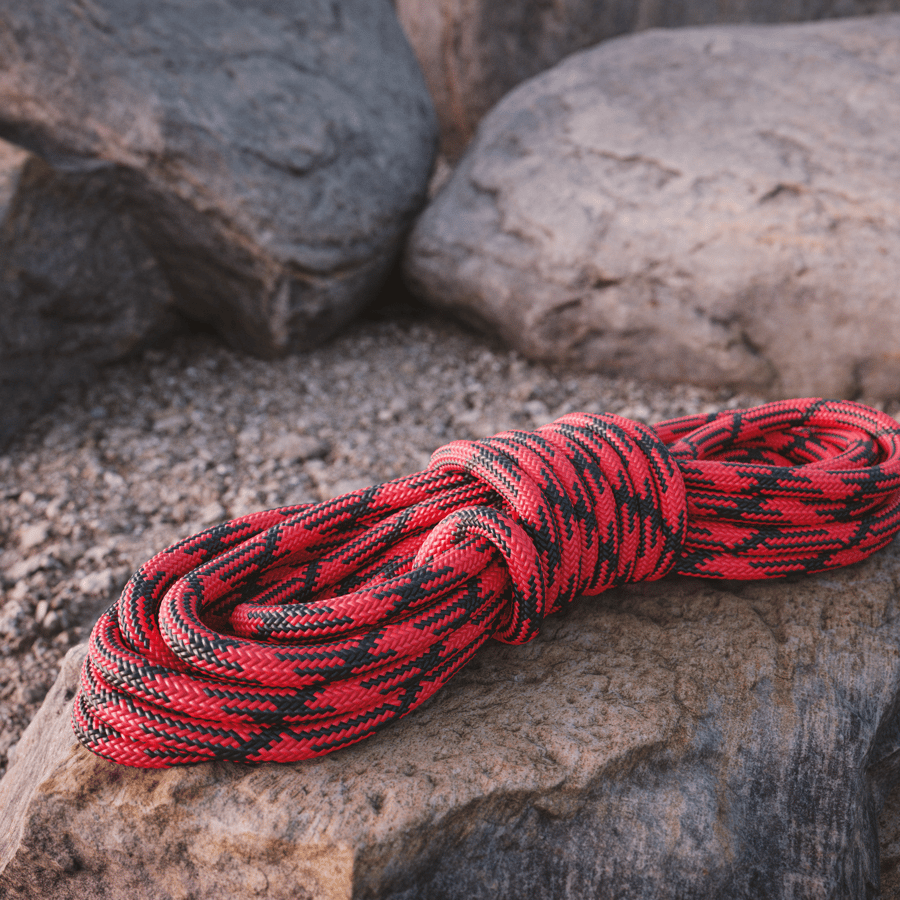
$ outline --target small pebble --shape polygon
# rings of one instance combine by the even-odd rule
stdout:
[[[25,553],[45,542],[49,535],[49,525],[44,522],[41,522],[23,527],[19,532],[18,540],[20,549]]]

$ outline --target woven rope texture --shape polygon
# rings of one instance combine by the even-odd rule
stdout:
[[[454,442],[436,451],[426,471],[321,503],[282,508],[242,517],[191,536],[153,557],[134,576],[93,630],[72,717],[77,736],[93,752],[123,764],[156,768],[219,759],[253,762],[301,760],[357,742],[424,703],[490,638],[517,644],[536,637],[542,620],[580,595],[593,595],[630,581],[658,579],[669,572],[710,578],[753,579],[824,570],[861,560],[888,543],[900,526],[900,430],[894,418],[856,403],[808,399],[666,421],[652,428],[614,415],[570,414],[534,432],[510,431],[485,440]]]

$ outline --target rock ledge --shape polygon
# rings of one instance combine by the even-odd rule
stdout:
[[[867,897],[879,880],[875,816],[897,775],[900,741],[895,714],[900,695],[900,547],[896,544],[862,565],[826,575],[782,582],[721,584],[681,579],[638,585],[574,603],[566,613],[548,619],[539,639],[522,647],[490,645],[432,703],[370,740],[310,763],[252,768],[222,763],[165,771],[134,771],[97,758],[76,744],[66,719],[82,649],[72,650],[42,711],[25,734],[0,789],[0,806],[11,811],[0,833],[0,885],[8,898],[244,896],[338,898],[511,898],[524,896],[640,898]]]

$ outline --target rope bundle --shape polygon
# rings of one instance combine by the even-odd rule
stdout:
[[[436,451],[426,471],[327,501],[257,513],[205,530],[159,553],[140,569],[94,628],[72,717],[77,736],[93,752],[132,766],[165,767],[214,759],[285,762],[313,757],[353,743],[419,706],[467,662],[489,637],[516,644],[533,639],[543,619],[580,595],[591,595],[630,581],[658,579],[668,572],[714,578],[766,578],[827,569],[859,561],[888,543],[900,526],[900,429],[893,418],[856,403],[809,399],[671,420],[651,428],[614,415],[570,414],[534,432],[510,431],[482,441],[452,443]]]

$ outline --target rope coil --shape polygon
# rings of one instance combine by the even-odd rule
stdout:
[[[72,716],[77,736],[91,751],[125,765],[161,768],[216,759],[286,762],[318,756],[357,741],[422,704],[471,658],[488,638],[520,644],[536,637],[542,620],[580,595],[593,595],[630,581],[659,579],[669,572],[712,578],[770,578],[798,572],[815,572],[859,561],[887,544],[900,527],[900,426],[889,416],[853,402],[809,399],[671,420],[649,427],[618,416],[571,414],[533,432],[511,431],[481,441],[457,441],[437,450],[426,471],[317,504],[286,507],[239,518],[182,540],[144,564],[93,629]]]

